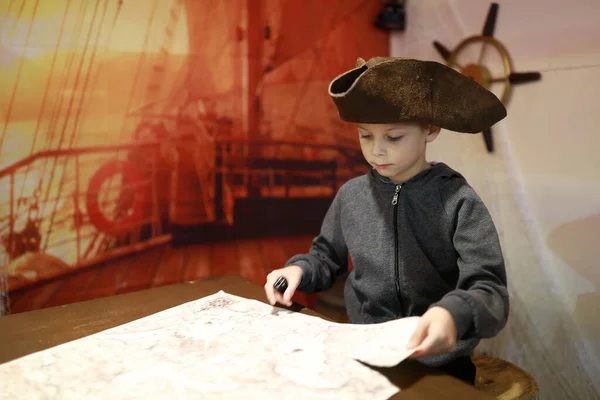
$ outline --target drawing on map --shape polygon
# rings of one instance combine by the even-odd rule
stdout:
[[[378,366],[393,366],[411,355],[405,348],[419,318],[407,318],[374,325],[338,324],[233,295],[221,291],[210,296],[175,307],[114,328],[14,360],[0,366],[0,398],[60,399],[198,397],[205,399],[220,398],[251,398],[276,395],[280,398],[343,399],[387,399],[400,390],[383,375],[356,360]]]

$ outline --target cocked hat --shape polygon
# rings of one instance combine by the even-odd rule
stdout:
[[[375,57],[366,62],[359,57],[355,68],[338,76],[330,83],[329,92],[336,106],[341,119],[347,122],[381,124],[407,122],[420,122],[430,124],[456,132],[477,133],[489,128],[507,115],[504,105],[494,94],[476,82],[451,68],[438,62],[392,57]]]

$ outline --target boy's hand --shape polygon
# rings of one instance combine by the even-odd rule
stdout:
[[[457,336],[457,332],[455,324],[451,314],[445,309],[441,307],[432,307],[421,317],[413,334],[408,344],[409,349],[416,348],[415,352],[411,355],[411,358],[417,358],[428,355],[447,353],[451,352],[456,348]]]
[[[292,302],[291,299],[294,293],[301,281],[303,273],[302,269],[298,266],[291,265],[287,267],[275,270],[268,274],[266,283],[264,286],[266,295],[271,305],[275,305],[276,302],[288,306],[292,306]],[[273,285],[278,278],[282,276],[286,278],[289,285],[283,295],[276,290]]]

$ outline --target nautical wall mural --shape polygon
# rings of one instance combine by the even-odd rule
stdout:
[[[366,172],[353,127],[341,122],[327,92],[328,81],[354,65],[357,57],[388,56],[388,34],[371,25],[382,5],[378,1],[358,0],[272,0],[13,0],[4,2],[0,10],[0,152],[0,246],[2,273],[5,312],[36,308],[225,273],[240,273],[257,282],[294,252],[307,250],[337,189],[349,178]],[[106,290],[96,290],[101,279]]]

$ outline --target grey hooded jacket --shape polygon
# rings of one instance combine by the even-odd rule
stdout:
[[[509,311],[507,281],[503,257],[496,230],[488,210],[464,177],[443,163],[437,163],[401,185],[397,185],[374,170],[367,174],[353,179],[344,184],[335,197],[324,219],[320,233],[314,240],[308,253],[294,256],[285,265],[299,265],[304,272],[298,291],[312,293],[326,290],[332,286],[336,277],[347,271],[349,253],[354,267],[346,281],[344,295],[349,322],[358,324],[377,323],[408,316],[421,316],[432,306],[440,306],[450,311],[457,329],[458,341],[456,350],[449,354],[422,357],[420,361],[433,366],[440,366],[457,357],[472,354],[480,339],[495,336],[506,324]]]

